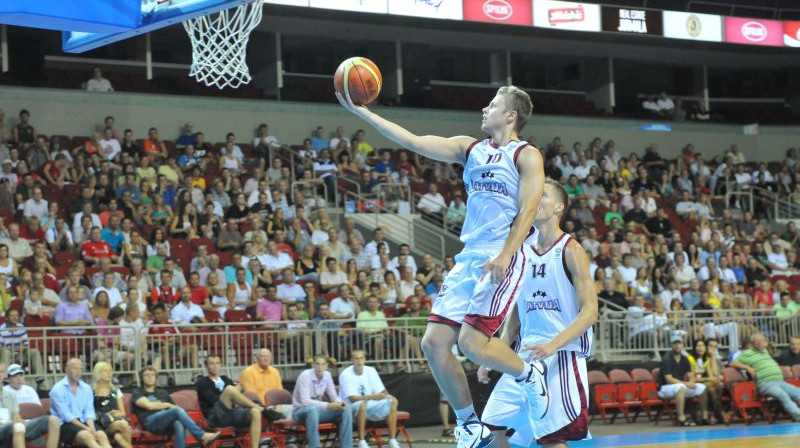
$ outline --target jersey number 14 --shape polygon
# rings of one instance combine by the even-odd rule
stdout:
[[[544,278],[545,276],[545,264],[537,265],[538,264],[534,264],[532,265],[533,269],[532,268],[533,275],[532,273],[533,278],[540,277]],[[538,270],[537,268],[538,265]]]

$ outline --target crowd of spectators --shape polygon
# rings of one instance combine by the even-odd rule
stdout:
[[[407,315],[421,327],[444,275],[453,267],[453,259],[435,260],[430,254],[416,260],[406,243],[391,249],[385,238],[392,229],[376,228],[365,236],[349,218],[338,227],[328,216],[328,207],[382,208],[403,213],[414,209],[456,234],[465,214],[460,167],[428,160],[405,150],[375,149],[360,129],[349,138],[342,127],[330,133],[317,126],[299,146],[282,146],[265,123],[258,126],[251,142],[243,143],[231,132],[222,143],[212,144],[188,122],[174,141],[162,139],[157,128],[150,128],[146,139],[136,139],[131,129],[120,131],[111,115],[103,121],[102,131],[88,139],[48,138],[34,129],[29,112],[22,110],[15,125],[0,116],[0,200],[12,213],[0,213],[0,308],[21,325],[33,322],[71,327],[92,324],[143,327],[143,321],[171,326],[150,329],[172,334],[190,323],[224,320],[231,311],[246,313],[248,319],[270,322],[289,321],[282,339],[298,346],[305,358],[317,349],[333,357],[346,357],[341,344],[367,345],[378,358],[389,344],[418,355],[419,329],[399,333],[389,328],[384,318]],[[673,332],[690,337],[721,337],[733,348],[759,328],[759,321],[742,320],[736,309],[756,309],[790,323],[799,316],[800,294],[796,292],[798,230],[792,223],[781,229],[771,223],[771,204],[778,196],[796,202],[800,175],[797,151],[791,148],[782,162],[751,164],[734,143],[720,155],[688,144],[677,159],[663,159],[654,143],[642,153],[617,150],[614,140],[564,145],[558,137],[547,143],[528,138],[545,155],[547,176],[561,180],[572,200],[563,227],[578,238],[592,257],[591,268],[604,309],[627,310],[629,336],[657,332],[665,343]],[[317,348],[305,340],[304,327],[337,325],[340,319],[351,321],[360,335]],[[156,366],[199,366],[196,347],[173,347],[168,336],[157,348]],[[673,312],[692,309],[701,325],[688,325]],[[360,192],[337,200],[336,189]],[[774,335],[787,343],[788,332]]]

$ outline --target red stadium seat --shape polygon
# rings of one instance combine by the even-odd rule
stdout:
[[[621,369],[614,369],[609,372],[609,378],[612,383],[624,383],[633,382],[633,380],[629,374],[625,371]]]
[[[592,393],[597,410],[604,422],[613,424],[619,412],[623,410],[623,406],[618,397],[618,389],[616,384],[596,384]],[[614,412],[610,416],[606,414],[611,411]]]
[[[770,424],[773,419],[766,403],[761,399],[757,391],[755,382],[751,381],[741,381],[733,384],[731,391],[734,411],[738,412],[744,422],[749,426],[753,421],[747,412],[753,409],[760,411]]]
[[[645,369],[641,368],[634,368],[631,372],[631,376],[634,382],[653,382],[654,380],[651,372]]]

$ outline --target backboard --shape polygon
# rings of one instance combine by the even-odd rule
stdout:
[[[107,3],[140,8],[133,14],[139,16],[134,26],[120,31],[104,32],[88,32],[80,29],[62,28],[63,32],[62,43],[64,52],[79,53],[168,26],[180,23],[188,19],[249,3],[252,0],[115,0],[111,1],[103,0]],[[60,1],[65,3],[80,2],[86,0],[49,0],[55,2]],[[120,13],[128,13],[124,8],[120,8]]]

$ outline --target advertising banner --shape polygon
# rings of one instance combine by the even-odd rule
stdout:
[[[771,20],[742,18],[736,17],[725,17],[725,41],[731,43],[735,43],[768,46],[783,46],[784,27],[782,22]]]
[[[388,10],[390,14],[420,17],[426,18],[463,20],[462,5],[463,0],[388,0]]]
[[[588,31],[595,32],[600,31],[600,6],[591,4],[565,1],[541,0],[534,0],[533,5],[533,18],[534,26],[546,28],[579,31]]]
[[[619,33],[652,35],[663,36],[663,26],[662,11],[637,8],[624,8],[612,6],[602,6],[602,31]]]
[[[663,20],[664,36],[670,38],[704,41],[715,42],[723,42],[722,16],[716,15],[669,11],[663,11]]]
[[[463,14],[465,20],[483,22],[508,24],[529,26],[533,25],[532,4],[531,0],[463,0]]]
[[[310,0],[310,7],[348,11],[360,12],[379,13],[388,13],[388,4],[387,0]]]
[[[784,29],[783,36],[783,40],[785,45],[791,47],[800,47],[800,21],[788,21],[783,23]]]

